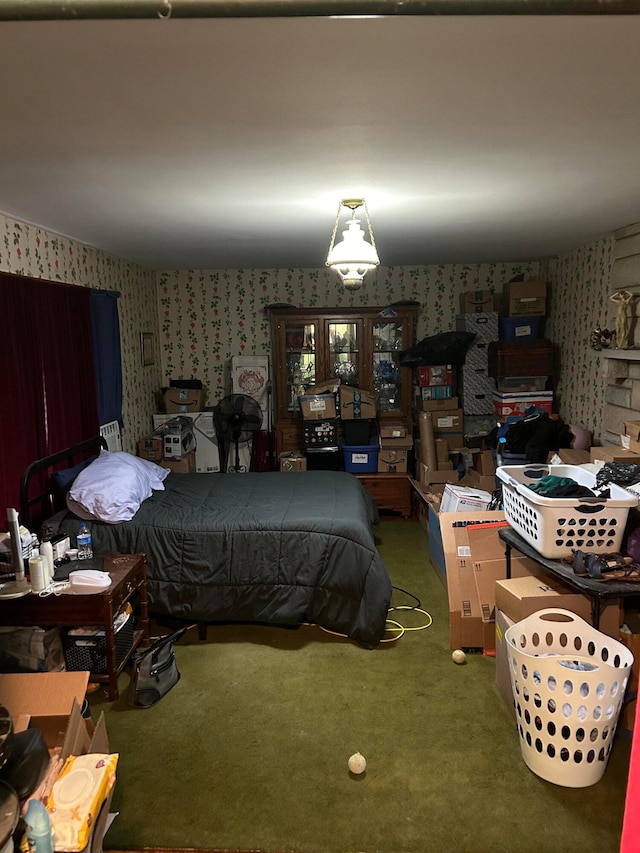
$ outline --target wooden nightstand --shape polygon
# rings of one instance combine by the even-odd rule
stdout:
[[[111,702],[119,697],[117,678],[140,643],[149,644],[149,628],[146,577],[146,559],[144,554],[131,555],[108,555],[104,557],[104,567],[111,577],[111,586],[100,593],[88,595],[66,594],[41,596],[32,593],[21,598],[0,600],[0,624],[13,626],[68,627],[97,626],[105,630],[107,673],[91,673],[90,681],[108,684],[108,697]],[[113,628],[115,618],[122,609],[135,595],[137,599],[135,615],[137,625],[131,649],[116,665],[115,637]]]
[[[355,475],[373,498],[379,510],[388,510],[401,513],[403,517],[409,518],[412,514],[411,489],[409,475],[405,473],[372,473]]]

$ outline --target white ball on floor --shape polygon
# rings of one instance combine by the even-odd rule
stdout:
[[[464,651],[460,649],[455,649],[452,654],[452,658],[455,663],[459,665],[466,663],[466,655]]]
[[[357,775],[363,774],[366,769],[366,761],[365,757],[358,752],[351,755],[348,761],[348,766],[350,771]]]

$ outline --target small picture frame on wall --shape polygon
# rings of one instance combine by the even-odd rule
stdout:
[[[142,365],[145,366],[153,365],[155,363],[154,346],[154,336],[152,332],[141,332],[141,345]]]

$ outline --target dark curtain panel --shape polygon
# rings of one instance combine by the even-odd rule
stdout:
[[[19,507],[19,483],[25,468],[30,462],[96,434],[99,428],[88,288],[0,273],[0,314],[2,321],[0,348],[2,379],[0,383],[0,510],[2,517],[2,529],[6,529],[6,507]]]
[[[101,424],[117,421],[123,428],[122,411],[122,375],[118,299],[120,295],[117,291],[90,290],[90,304],[94,352],[99,418]]]

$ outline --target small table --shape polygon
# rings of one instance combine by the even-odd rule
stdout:
[[[371,473],[369,474],[359,474],[355,475],[374,500],[379,509],[388,510],[401,513],[403,517],[408,518],[412,515],[411,488],[408,473]]]
[[[49,627],[65,627],[98,626],[105,630],[105,638],[107,669],[106,673],[91,673],[90,681],[108,684],[108,701],[118,700],[117,678],[140,643],[149,644],[149,627],[146,576],[146,559],[144,554],[104,556],[104,568],[111,576],[111,585],[100,593],[85,595],[66,593],[43,596],[29,594],[21,598],[0,600],[0,624],[18,627],[34,626]],[[134,633],[134,639],[130,650],[122,660],[116,664],[114,621],[119,612],[137,593],[139,614],[137,621],[139,627]]]
[[[574,572],[572,566],[559,560],[554,560],[544,557],[511,527],[506,527],[499,530],[499,538],[505,542],[506,577],[511,578],[511,552],[513,548],[541,565],[551,574],[559,578],[569,586],[588,596],[591,600],[592,624],[594,628],[599,629],[599,625],[602,602],[606,599],[615,599],[640,596],[640,583],[628,583],[617,581],[599,581],[588,576],[578,575]]]

